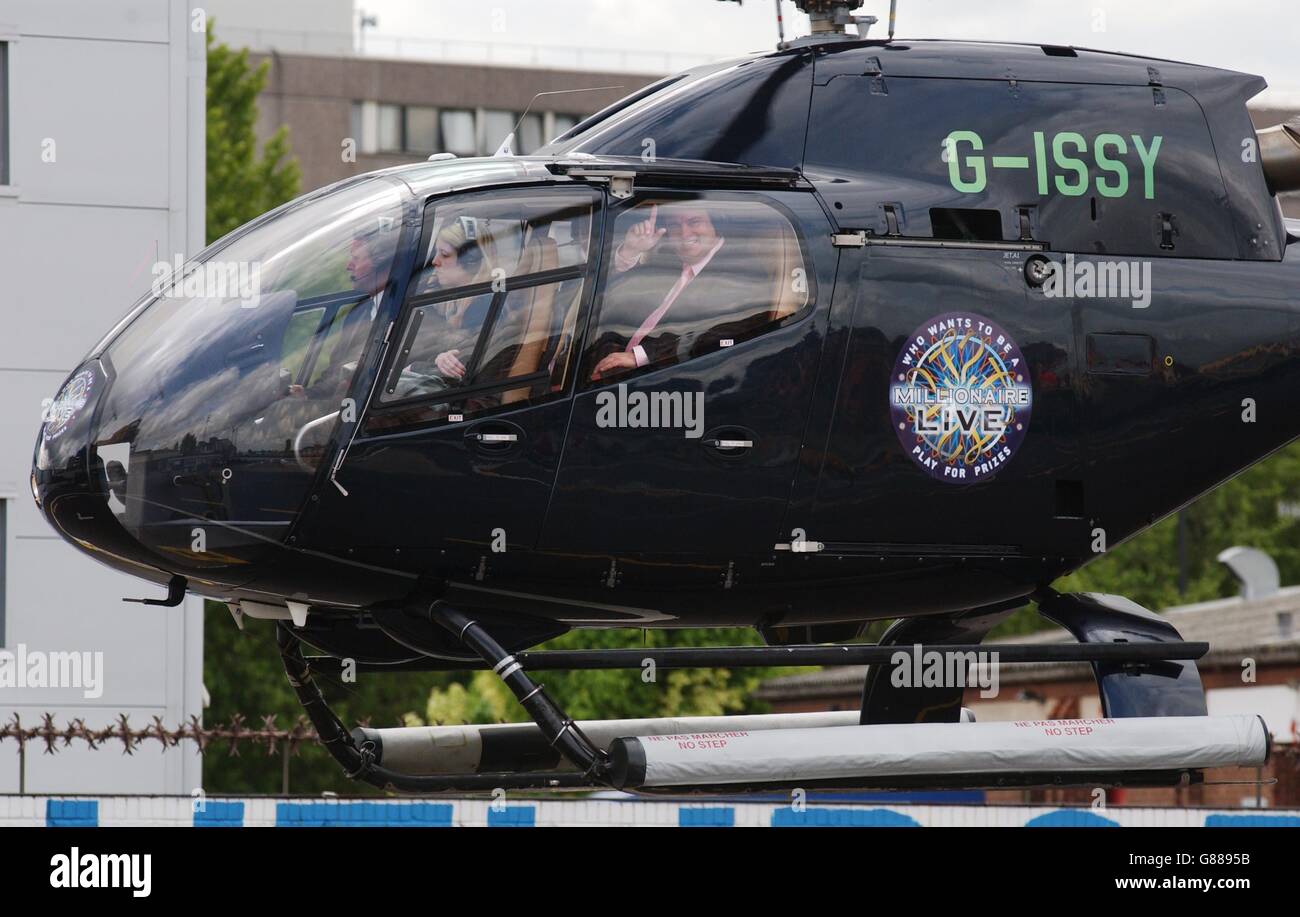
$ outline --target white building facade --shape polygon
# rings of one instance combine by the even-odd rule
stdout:
[[[98,564],[57,537],[34,505],[27,480],[43,405],[82,357],[151,285],[153,264],[203,248],[205,196],[205,35],[193,27],[193,6],[180,0],[0,0],[0,364],[0,665],[0,721],[34,725],[49,711],[57,728],[79,718],[91,729],[106,727],[126,713],[133,728],[148,726],[156,715],[171,729],[202,713],[202,602],[190,597],[179,609],[123,604],[122,597],[159,596],[159,589]],[[201,761],[191,742],[165,752],[152,740],[127,757],[118,746],[91,751],[80,741],[51,755],[29,745],[23,769],[27,793],[163,793],[188,795],[201,785]],[[0,794],[18,792],[21,778],[17,742],[0,741]],[[80,685],[70,684],[65,663],[81,653]],[[40,669],[61,658],[63,672]]]

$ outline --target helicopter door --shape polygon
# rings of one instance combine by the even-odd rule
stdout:
[[[572,342],[587,293],[587,268],[598,237],[600,195],[590,188],[477,192],[436,200],[426,209],[419,257],[401,318],[392,331],[392,352],[345,466],[352,525],[333,534],[343,543],[362,546],[401,545],[398,563],[426,570],[477,564],[490,551],[504,559],[536,544],[559,461],[575,364]]]
[[[597,305],[588,330],[564,455],[542,542],[542,549],[561,552],[731,555],[770,552],[777,539],[794,475],[822,344],[817,311],[819,279],[828,293],[833,283],[834,256],[825,219],[810,195],[670,194],[644,194],[611,212]],[[816,267],[806,238],[825,240]]]
[[[1074,321],[1072,305],[1027,295],[1024,266],[1028,253],[1005,247],[932,247],[920,239],[896,244],[870,244],[864,249],[857,303],[815,504],[806,526],[810,538],[825,545],[828,553],[912,558],[937,553],[959,557],[1062,553],[1075,549],[1083,522],[1074,482],[1058,478],[1079,420],[1072,384]]]

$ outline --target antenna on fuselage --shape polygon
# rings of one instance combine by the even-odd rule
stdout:
[[[515,156],[514,148],[517,132],[520,126],[536,101],[543,96],[585,92],[617,90],[622,90],[624,86],[607,86],[539,92],[532,98],[511,131],[494,153],[494,157]]]

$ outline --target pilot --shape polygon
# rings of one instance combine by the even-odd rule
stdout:
[[[605,297],[601,325],[606,330],[593,346],[598,359],[591,376],[593,380],[607,379],[641,366],[676,362],[700,352],[701,336],[717,320],[730,319],[755,309],[770,309],[771,290],[764,290],[758,265],[745,265],[738,245],[729,243],[720,218],[703,201],[666,204],[661,225],[658,205],[651,205],[648,218],[630,227],[614,256],[615,277]]]
[[[349,387],[364,348],[365,340],[382,302],[396,243],[396,232],[383,232],[378,226],[355,234],[350,243],[346,270],[355,290],[367,294],[367,298],[353,306],[344,319],[338,341],[331,350],[332,361],[329,367],[307,388],[299,384],[290,384],[288,392],[291,397],[325,398],[343,397]]]
[[[395,391],[396,396],[405,397],[438,392],[463,381],[492,301],[492,293],[481,293],[435,304],[426,308],[422,327],[413,346],[413,360],[403,369]],[[492,277],[494,244],[490,235],[471,218],[464,217],[447,223],[437,234],[430,266],[434,269],[429,287],[421,292],[452,289],[486,282]]]

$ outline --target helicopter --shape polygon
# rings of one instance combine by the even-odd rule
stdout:
[[[190,592],[226,603],[234,616],[274,619],[287,675],[327,748],[352,777],[406,792],[519,787],[719,788],[1179,783],[1221,764],[1261,764],[1269,738],[1257,717],[1209,717],[1195,661],[1208,650],[1123,596],[1056,593],[1050,585],[1300,436],[1300,224],[1283,218],[1277,194],[1300,188],[1300,121],[1255,132],[1245,102],[1266,87],[1263,78],[1215,68],[1062,46],[866,38],[846,32],[857,0],[806,0],[814,33],[764,52],[671,75],[585,119],[533,155],[434,160],[353,177],[290,202],[221,238],[148,293],[67,378],[46,414],[34,451],[32,495],[56,532],[96,560],[166,588],[170,607]],[[640,668],[648,657],[662,667],[869,663],[859,712],[574,723],[528,673],[555,669]],[[960,684],[897,685],[889,666],[899,649],[1092,664],[1105,717],[1060,730],[966,722]],[[533,725],[350,730],[329,710],[312,676],[348,664],[367,672],[492,669],[534,719]],[[754,627],[764,646],[530,652],[573,628],[695,628]],[[999,621],[1031,600],[1077,644],[998,647],[980,642]],[[878,644],[852,642],[879,620],[893,620]]]

